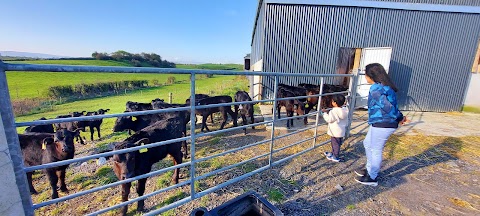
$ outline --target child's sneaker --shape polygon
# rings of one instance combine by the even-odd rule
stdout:
[[[324,154],[327,158],[327,160],[329,156],[330,158],[333,154],[330,152],[324,152]]]
[[[327,156],[327,159],[332,161],[335,162],[340,162],[340,159],[335,157],[334,155],[329,155],[331,156]]]

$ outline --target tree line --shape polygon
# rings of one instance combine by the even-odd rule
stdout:
[[[138,53],[131,53],[121,50],[109,54],[105,52],[96,52],[92,53],[92,58],[99,60],[107,60],[126,61],[130,62],[134,66],[136,67],[149,66],[165,68],[174,68],[176,67],[175,63],[167,61],[162,59],[161,56],[155,53],[144,53],[146,52]]]

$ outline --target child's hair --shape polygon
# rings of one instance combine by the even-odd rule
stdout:
[[[345,100],[345,96],[340,94],[340,96],[338,93],[337,95],[333,95],[332,98],[333,101],[340,107],[344,105],[346,98]]]
[[[386,86],[387,86],[391,87],[396,93],[398,90],[398,89],[393,83],[390,79],[384,68],[381,64],[377,63],[373,63],[366,66],[366,75],[371,78],[374,82],[380,83]]]

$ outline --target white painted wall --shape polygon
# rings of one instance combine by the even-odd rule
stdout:
[[[253,88],[253,95],[251,95],[252,99],[255,100],[261,100],[262,85],[261,84],[261,76],[259,76],[255,75],[254,77],[253,75],[253,84],[250,85],[250,88]],[[256,62],[251,66],[251,71],[262,71],[263,67],[263,60],[260,60]]]
[[[467,94],[465,102],[465,105],[472,106],[480,107],[480,74],[478,73],[474,73],[471,78],[468,90],[467,89]]]

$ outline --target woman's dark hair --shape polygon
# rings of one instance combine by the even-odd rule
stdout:
[[[334,95],[333,94],[332,99],[337,105],[341,107],[342,106],[344,105],[345,101],[346,100],[344,95]]]
[[[373,63],[366,66],[366,75],[371,78],[374,82],[380,83],[386,86],[387,86],[391,87],[396,93],[398,90],[398,89],[393,83],[390,79],[384,68],[381,64],[377,63]]]

